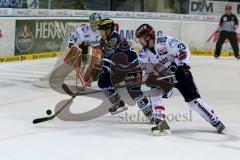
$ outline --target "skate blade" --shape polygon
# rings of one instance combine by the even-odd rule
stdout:
[[[159,130],[155,130],[151,132],[153,133],[152,134],[156,136],[166,136],[171,134],[173,133],[169,130],[165,130],[161,131]]]
[[[125,106],[120,108],[116,111],[114,112],[109,113],[112,115],[115,115],[124,111],[128,110],[128,107]]]
[[[226,129],[225,129],[220,133],[218,134],[222,134],[227,135],[227,133],[228,133]]]

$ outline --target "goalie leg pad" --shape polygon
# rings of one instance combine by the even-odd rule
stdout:
[[[72,45],[68,52],[66,57],[64,58],[64,62],[68,63],[69,64],[74,66],[75,67],[80,67],[81,65],[81,58],[82,50],[78,47],[74,45]]]

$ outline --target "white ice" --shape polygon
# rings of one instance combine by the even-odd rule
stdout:
[[[120,115],[114,116],[105,115],[97,119],[81,122],[68,122],[57,119],[47,122],[35,125],[32,124],[32,120],[39,117],[45,116],[46,109],[53,109],[57,102],[69,96],[59,94],[49,89],[43,89],[32,86],[32,82],[37,78],[46,74],[54,63],[55,59],[49,59],[9,63],[0,64],[0,159],[3,160],[105,160],[146,160],[150,159],[169,160],[224,160],[240,159],[240,62],[232,58],[221,58],[217,60],[210,57],[192,57],[192,71],[202,97],[208,102],[219,116],[221,120],[226,126],[228,131],[227,135],[220,135],[216,133],[215,129],[195,113],[191,112],[181,96],[175,96],[165,101],[170,125],[173,135],[157,137],[152,136],[150,131],[151,125],[145,122],[142,116],[138,121],[136,117],[138,109],[135,107],[130,107],[128,111],[128,116],[132,113],[132,119],[124,117],[125,113]],[[77,113],[88,109],[88,105],[94,106],[98,100],[81,97],[78,97],[72,106],[72,111]],[[188,121],[178,121],[172,118],[174,115],[186,115]]]

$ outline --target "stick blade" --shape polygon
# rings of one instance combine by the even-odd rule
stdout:
[[[55,117],[53,116],[49,117],[45,117],[36,119],[34,119],[32,123],[35,124],[47,121],[51,120]]]
[[[62,88],[68,95],[73,96],[74,94],[64,82],[62,85]]]

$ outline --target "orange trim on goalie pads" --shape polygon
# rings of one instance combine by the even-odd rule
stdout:
[[[94,66],[98,64],[101,58],[101,50],[98,48],[92,48],[92,54],[90,62],[88,67],[87,68],[85,74],[84,72],[84,77],[85,83],[89,84],[90,87],[91,85],[92,84],[88,81],[92,80],[92,79],[94,75],[92,75],[92,68],[96,67]]]
[[[64,58],[64,62],[65,62],[73,66],[76,72],[76,74],[79,78],[83,86],[87,85],[86,84],[86,83],[84,79],[83,73],[81,71],[81,59],[82,49],[81,49],[78,47],[74,45],[72,45],[68,52],[67,56]]]
[[[92,48],[92,57],[89,67],[90,67],[94,65],[98,64],[98,63],[101,58],[101,50],[98,48]]]

